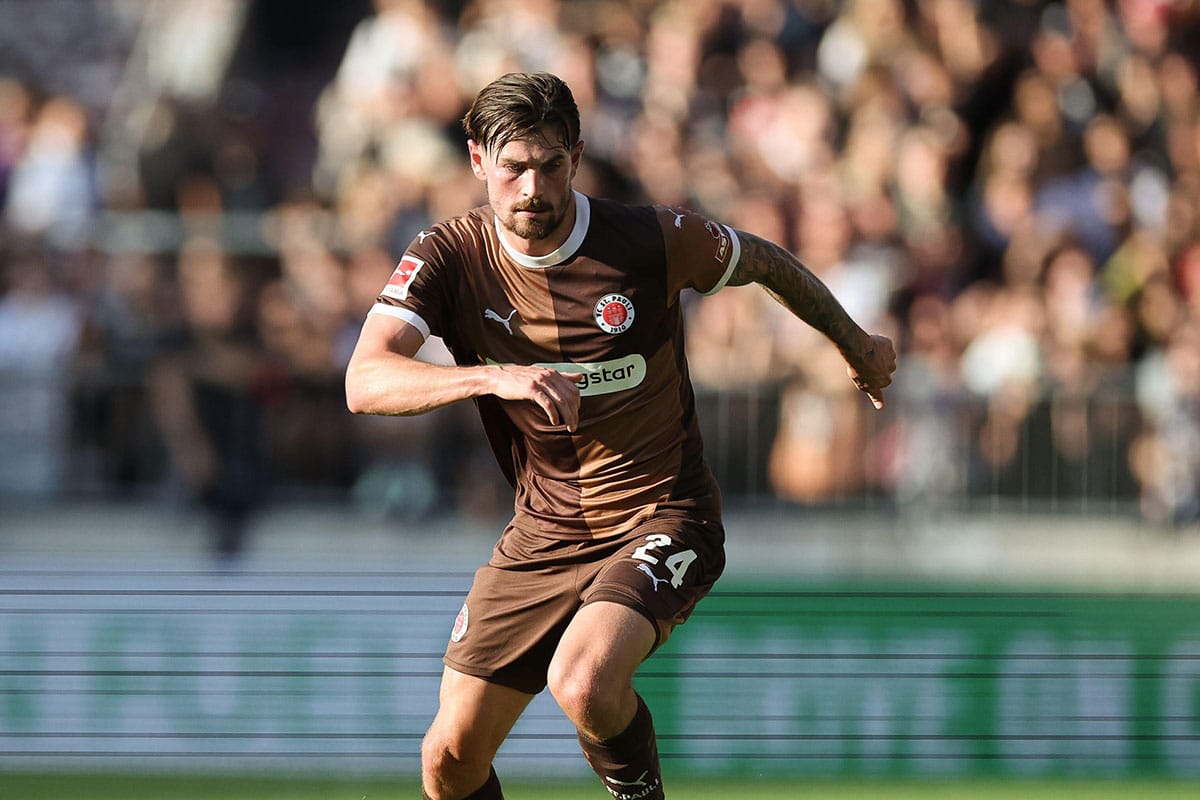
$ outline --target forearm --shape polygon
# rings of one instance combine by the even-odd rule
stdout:
[[[781,246],[749,233],[737,231],[742,247],[739,262],[727,285],[760,284],[778,301],[800,319],[829,338],[844,355],[859,355],[870,347],[870,337],[849,315],[823,282],[818,278],[793,255]]]
[[[434,365],[394,353],[381,353],[367,358],[351,360],[346,376],[346,394],[348,408],[355,413],[400,416],[418,415],[463,400],[491,393],[493,383],[488,374],[492,367],[466,367]]]
[[[536,365],[439,366],[420,361],[413,357],[424,343],[424,337],[416,328],[385,315],[368,315],[346,372],[346,396],[348,409],[355,413],[401,416],[420,414],[463,400],[492,394],[504,400],[531,401],[544,411],[551,425],[562,425],[574,432],[579,419],[580,394],[578,382],[583,376],[577,373],[563,373]]]

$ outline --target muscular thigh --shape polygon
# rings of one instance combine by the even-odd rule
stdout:
[[[586,560],[586,543],[549,540],[511,527],[503,534],[488,564],[479,569],[452,632],[444,660],[452,669],[534,695],[545,688],[547,668],[560,638],[580,604],[576,583],[580,562]]]
[[[724,569],[724,533],[721,524],[673,514],[652,518],[623,540],[622,546],[598,564],[581,598],[584,604],[601,600],[620,603],[633,608],[649,618],[659,628],[659,645],[673,627],[685,622],[697,604],[710,590]]]
[[[532,695],[445,668],[439,693],[439,709],[427,737],[430,741],[447,750],[457,759],[488,764],[518,718],[532,699]]]
[[[720,524],[671,513],[650,519],[625,537],[592,541],[556,541],[511,528],[502,536],[490,562],[478,571],[453,630],[444,661],[453,670],[534,695],[545,688],[548,668],[562,636],[581,606],[599,600],[616,602],[640,612],[655,624],[658,646],[672,627],[685,621],[698,601],[709,591],[724,567],[724,533]]]

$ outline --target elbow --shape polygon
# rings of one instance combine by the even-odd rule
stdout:
[[[363,414],[367,413],[367,408],[361,399],[347,392],[346,397],[346,405],[348,410],[353,414]]]
[[[366,414],[371,412],[370,397],[364,387],[364,383],[352,368],[347,373],[345,381],[345,397],[347,409],[354,414]]]
[[[363,398],[354,393],[347,386],[346,395],[346,405],[348,410],[353,414],[365,414],[368,410]]]
[[[377,373],[368,368],[356,369],[352,366],[347,372],[344,387],[346,407],[353,415],[403,415],[407,413],[391,388],[378,380]]]

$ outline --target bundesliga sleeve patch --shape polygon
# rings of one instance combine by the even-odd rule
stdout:
[[[409,287],[425,263],[424,261],[410,256],[403,256],[382,292],[384,296],[403,301],[407,299]]]

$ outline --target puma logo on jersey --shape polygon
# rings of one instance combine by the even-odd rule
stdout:
[[[490,308],[484,310],[484,318],[498,323],[504,326],[509,335],[513,334],[511,323],[512,317],[517,313],[516,308],[512,310],[507,317],[502,317],[496,312]]]
[[[644,564],[638,564],[637,567],[640,571],[644,572],[653,582],[653,590],[657,592],[659,582],[660,583],[669,583],[668,579],[661,579],[656,576],[648,565]]]
[[[674,226],[678,229],[682,229],[682,220],[687,212],[679,213],[669,209],[674,216]]]
[[[418,238],[420,244],[423,244],[424,240],[428,237],[434,235],[435,231],[422,231],[417,234]]]

